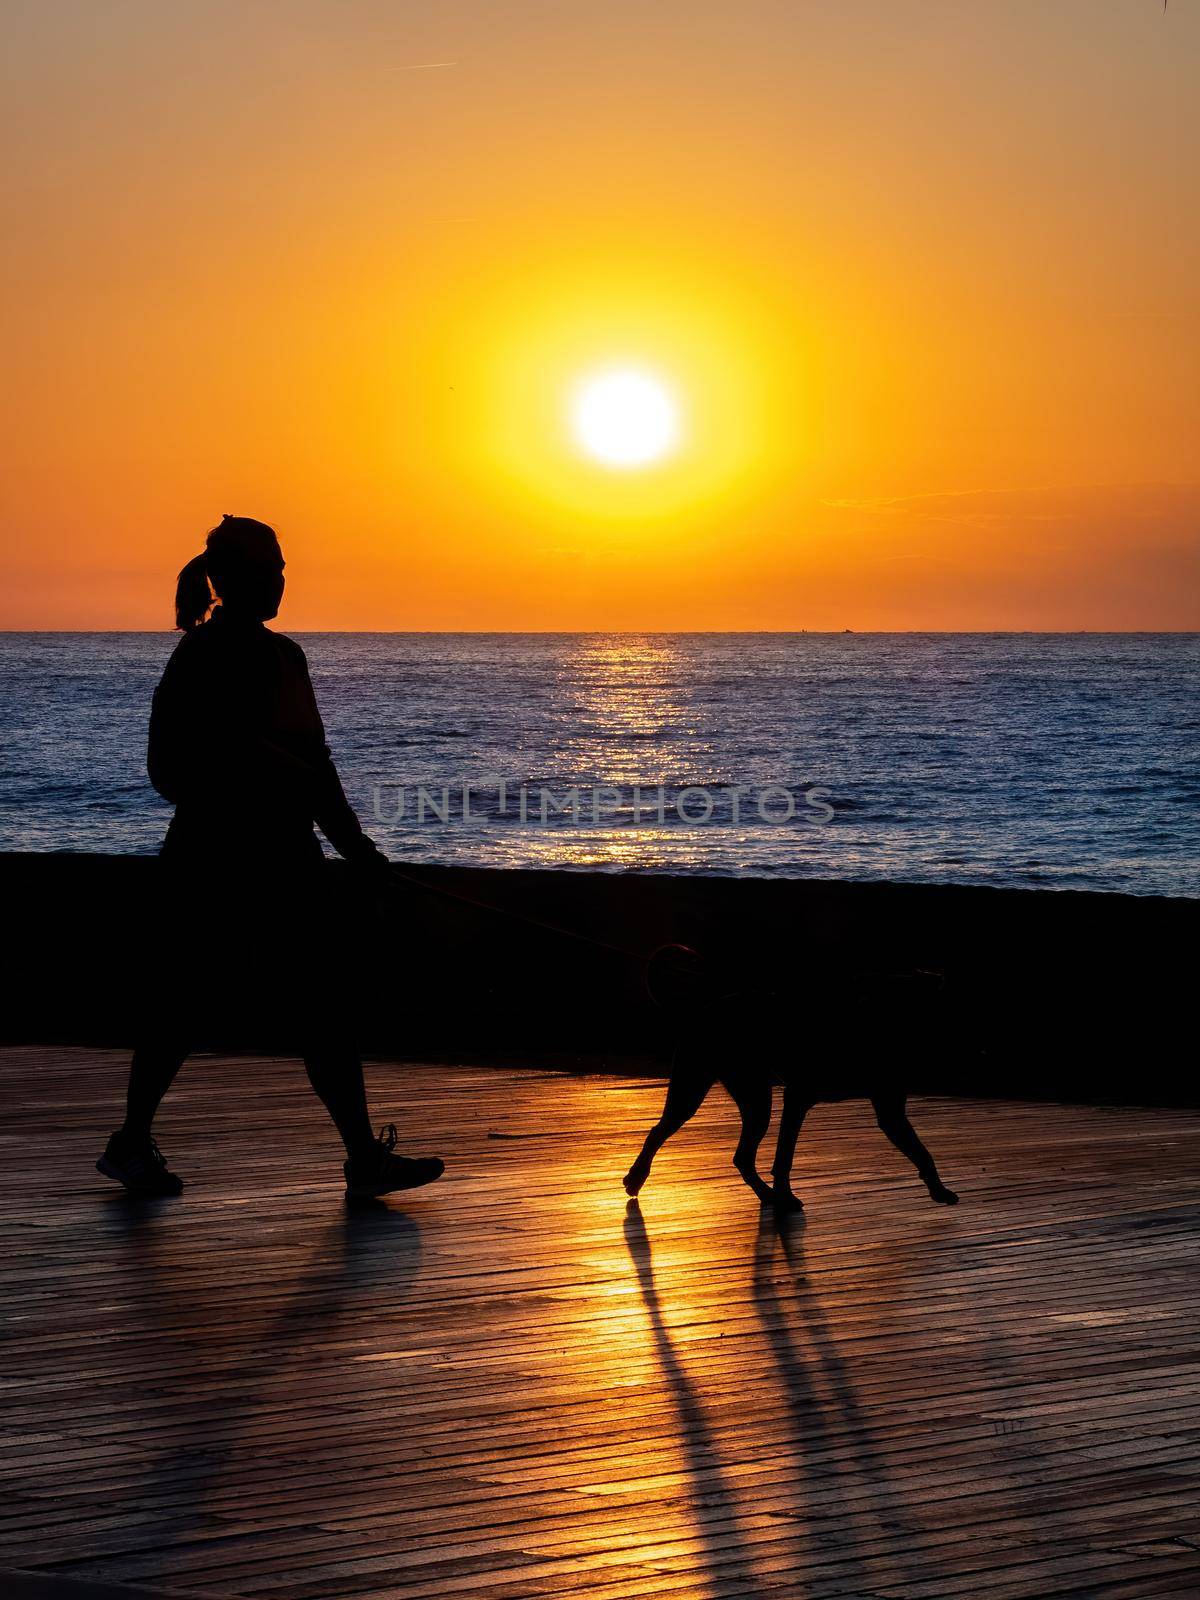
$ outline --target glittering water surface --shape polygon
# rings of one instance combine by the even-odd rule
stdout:
[[[301,634],[345,786],[375,837],[395,858],[456,863],[1046,885],[1181,895],[1200,893],[1200,709],[1196,706],[1200,635],[651,635]],[[167,634],[0,634],[4,760],[0,789],[0,846],[7,849],[153,852],[169,814],[146,780],[143,760],[148,698],[175,640]],[[763,820],[756,799],[766,785],[788,785],[797,805],[791,820]],[[686,786],[710,790],[709,820],[680,820],[675,804]],[[584,790],[577,818],[548,809],[546,827],[538,823],[542,787],[558,800]],[[417,785],[436,803],[451,785],[450,821],[416,816]],[[828,792],[832,821],[802,797],[814,786]],[[472,821],[461,821],[461,783],[473,783]],[[591,788],[614,789],[593,823]],[[728,786],[746,787],[735,822]],[[706,799],[691,795],[683,809],[698,819]],[[526,821],[518,816],[518,785],[529,792]],[[765,808],[776,819],[787,809],[779,794]],[[641,816],[633,814],[633,785],[643,787]],[[656,786],[664,785],[664,818],[658,821]],[[502,815],[497,778],[509,784]]]

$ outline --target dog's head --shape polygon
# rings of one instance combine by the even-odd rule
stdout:
[[[712,974],[711,963],[701,952],[686,944],[672,943],[659,946],[648,959],[645,974],[646,989],[652,1000],[669,1013],[692,1012],[711,996]]]

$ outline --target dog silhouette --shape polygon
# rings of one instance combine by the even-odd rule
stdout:
[[[740,1112],[741,1130],[733,1158],[735,1169],[762,1203],[790,1213],[804,1209],[791,1186],[795,1148],[806,1114],[817,1103],[859,1098],[870,1100],[881,1132],[915,1167],[933,1202],[953,1206],[959,1197],[942,1182],[935,1163],[907,1116],[907,1087],[913,1062],[936,1050],[944,1027],[943,980],[939,974],[921,972],[889,973],[822,984],[818,1000],[801,1020],[794,1001],[775,992],[737,986],[712,960],[686,944],[662,945],[647,962],[647,989],[670,1023],[676,1044],[665,1104],[624,1179],[625,1192],[635,1197],[647,1182],[656,1153],[697,1111],[717,1082],[727,1090]],[[774,1082],[784,1085],[781,1115],[769,1185],[759,1174],[756,1157],[771,1120]],[[802,1064],[778,1065],[800,1055]]]

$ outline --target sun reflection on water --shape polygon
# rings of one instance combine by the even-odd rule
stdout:
[[[554,683],[561,724],[552,766],[564,776],[561,782],[602,789],[607,785],[627,791],[621,804],[599,822],[545,832],[533,843],[538,852],[564,866],[635,866],[643,869],[686,864],[686,858],[703,859],[702,843],[695,839],[690,846],[676,826],[657,820],[657,785],[711,780],[714,745],[711,731],[702,728],[696,715],[689,654],[667,635],[582,636],[563,659]],[[643,802],[635,815],[631,792],[638,785]]]
[[[682,741],[690,743],[696,732],[678,681],[686,662],[676,645],[664,637],[619,635],[583,638],[564,662],[559,679],[565,701],[573,704],[572,728],[561,753],[568,768],[594,775],[596,782],[618,784],[655,783],[678,775],[671,770],[674,747]]]

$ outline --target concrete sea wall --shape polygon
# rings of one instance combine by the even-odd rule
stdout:
[[[702,945],[737,982],[770,985],[779,997],[799,1056],[812,1023],[844,978],[922,967],[943,973],[952,1047],[923,1066],[919,1087],[961,1093],[1200,1103],[1190,1059],[1200,901],[1096,893],[833,881],[708,878],[559,871],[464,870],[403,864],[409,879],[382,895],[364,893],[342,863],[327,866],[337,905],[312,934],[350,968],[351,999],[361,1042],[372,1053],[406,1056],[502,1055],[593,1064],[651,1057],[670,1045],[661,1015],[646,997],[639,958],[669,939]],[[223,950],[188,948],[186,906],[165,910],[155,892],[161,866],[155,858],[73,854],[3,854],[0,876],[11,939],[2,1030],[5,1039],[130,1044],[165,970],[177,966],[197,1044],[246,1049],[287,1048],[287,1022],[271,1004],[275,937],[269,905],[250,934],[254,983],[227,983]],[[245,929],[238,929],[237,964],[246,965]]]

